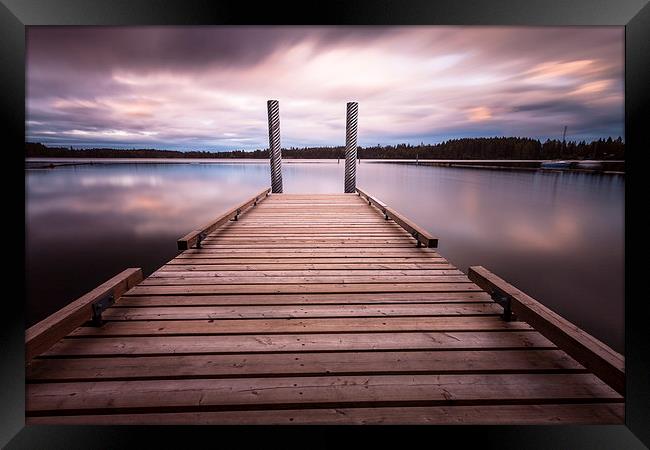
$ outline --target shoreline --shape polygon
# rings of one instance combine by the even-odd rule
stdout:
[[[587,160],[601,166],[594,168],[568,167],[564,168],[552,167],[542,167],[542,163],[554,162],[554,160],[452,160],[376,159],[360,159],[357,164],[378,163],[387,163],[441,167],[501,170],[509,170],[551,172],[565,172],[616,175],[625,175],[625,171],[619,170],[625,164],[625,160]],[[96,158],[33,157],[25,159],[25,170],[39,170],[82,165],[121,164],[192,164],[197,165],[220,164],[269,164],[269,159],[245,158]],[[345,164],[345,159],[317,159],[283,158],[282,162],[288,164]],[[572,165],[588,161],[586,160],[564,160]]]

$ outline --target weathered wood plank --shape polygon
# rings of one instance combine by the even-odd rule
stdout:
[[[182,258],[176,258],[168,262],[167,265],[212,265],[221,264],[232,265],[239,264],[243,265],[248,264],[351,264],[359,265],[362,268],[369,264],[449,264],[444,258],[436,256],[428,257],[338,257],[321,257],[315,258],[301,257],[291,258],[281,257],[235,258],[230,258],[217,254],[210,255],[192,255]]]
[[[456,373],[569,372],[585,372],[584,368],[560,350],[502,350],[460,351],[369,352],[306,353],[251,354],[239,355],[191,355],[58,359],[36,359],[27,368],[27,381],[34,382],[133,379],[146,379],[215,378],[308,375],[326,375],[341,374],[352,375],[375,374],[420,373],[438,374]]]
[[[398,248],[366,247],[364,248],[357,248],[348,250],[344,248],[336,249],[320,249],[316,248],[312,249],[307,248],[303,249],[266,249],[257,252],[252,249],[225,249],[211,250],[207,248],[195,249],[188,249],[176,258],[200,255],[203,256],[213,254],[225,256],[230,255],[230,256],[247,257],[244,255],[271,255],[274,257],[288,257],[291,255],[297,255],[313,257],[338,257],[345,255],[354,257],[367,256],[379,257],[383,256],[400,257],[412,256],[419,257],[426,257],[438,255],[434,250],[413,248]]]
[[[92,317],[92,303],[98,299],[110,293],[116,300],[125,292],[142,280],[143,276],[141,268],[129,268],[120,273],[89,292],[26,330],[25,335],[25,349],[27,361],[44,352],[57,342],[83,323]]]
[[[270,294],[307,293],[340,293],[387,292],[430,292],[477,291],[481,289],[473,283],[442,283],[419,283],[347,284],[284,284],[276,285],[270,284],[248,285],[193,285],[171,286],[136,286],[127,292],[131,295],[171,295],[194,294],[217,294],[266,293]]]
[[[187,275],[194,273],[207,271],[217,274],[244,274],[248,272],[252,274],[259,273],[269,274],[276,273],[306,273],[310,272],[338,274],[343,272],[348,273],[371,273],[407,271],[422,274],[440,270],[456,270],[452,264],[434,261],[429,263],[390,263],[386,264],[376,263],[361,264],[330,263],[312,264],[308,263],[260,264],[217,264],[209,265],[179,264],[175,265],[167,264],[159,269],[155,274],[161,274],[167,272],[181,271]]]
[[[563,424],[598,425],[611,424],[620,425],[624,423],[624,405],[620,403],[591,403],[587,404],[547,404],[414,407],[338,408],[203,412],[181,413],[121,414],[26,417],[27,425],[50,424],[61,425],[65,424],[74,425],[86,424],[107,425],[113,424],[134,425],[140,424],[153,425],[278,425],[286,424],[323,425],[349,424],[366,425],[396,424],[407,425],[441,425],[460,424],[483,425],[558,425]]]
[[[464,275],[428,275],[424,276],[416,275],[412,276],[404,275],[381,275],[317,276],[259,276],[255,277],[237,276],[183,276],[149,277],[139,285],[144,286],[163,286],[172,285],[176,286],[189,285],[193,286],[206,285],[248,285],[269,284],[280,285],[303,284],[366,284],[371,283],[375,284],[398,283],[469,283],[468,276]]]
[[[300,405],[339,407],[352,406],[420,406],[490,404],[506,402],[529,403],[545,403],[599,401],[620,402],[622,397],[592,374],[481,374],[477,375],[425,375],[345,376],[229,379],[220,383],[215,380],[171,380],[113,381],[81,383],[47,383],[30,385],[26,406],[26,415],[55,414],[103,413],[111,411],[126,413],[136,412],[195,411],[218,408],[226,410],[244,406],[251,407],[258,405],[263,409]]]
[[[145,355],[243,353],[349,351],[366,351],[389,350],[397,351],[416,350],[466,350],[534,348],[538,349],[557,348],[550,341],[537,332],[527,331],[491,331],[487,332],[424,332],[402,333],[347,333],[300,335],[245,335],[203,336],[200,340],[193,336],[133,337],[129,339],[115,338],[86,338],[64,339],[53,346],[44,356],[74,356],[129,355],[134,356]]]
[[[100,327],[81,327],[72,332],[68,337],[123,337],[128,338],[132,336],[195,336],[249,334],[308,334],[312,333],[405,332],[424,331],[428,332],[469,331],[532,330],[530,326],[523,322],[505,322],[497,316],[487,317],[468,316],[466,317],[419,317],[415,320],[401,317],[369,318],[365,317],[316,319],[305,318],[295,319],[276,318],[272,319],[164,320],[135,320],[109,322]]]
[[[250,305],[259,306],[309,304],[311,306],[322,304],[339,304],[343,305],[366,304],[435,303],[487,303],[497,306],[485,292],[481,291],[471,292],[437,292],[415,293],[358,293],[352,296],[347,294],[285,294],[281,295],[267,294],[196,295],[123,296],[122,300],[106,313],[122,307],[190,306],[195,307],[199,306]]]
[[[219,270],[219,266],[211,270],[205,266],[197,266],[188,265],[184,266],[165,266],[151,274],[149,278],[172,277],[280,277],[303,276],[342,276],[351,274],[350,268],[354,267],[325,269],[311,268],[305,269],[305,265],[296,265],[279,268],[275,265],[268,265],[275,268],[270,270],[246,269],[240,268]],[[461,271],[448,264],[439,264],[426,269],[406,268],[395,268],[369,269],[357,267],[352,274],[358,276],[402,275],[409,276],[462,275]]]
[[[128,307],[110,308],[104,313],[105,320],[179,320],[224,319],[282,318],[286,319],[299,318],[354,317],[378,317],[401,316],[421,317],[426,316],[454,316],[499,315],[500,307],[493,303],[416,303],[379,305],[367,304],[330,305],[316,304],[309,304],[301,306],[271,305],[258,304],[253,306],[185,306],[163,307],[148,306],[152,301],[147,300],[135,304],[141,307]],[[412,318],[408,322],[415,322]]]
[[[624,357],[609,347],[534,299],[481,266],[475,266],[469,268],[469,275],[471,279],[488,292],[495,292],[503,294],[510,298],[512,311],[519,319],[525,321],[606,382],[618,392],[623,395],[625,391],[625,368]]]
[[[265,251],[271,249],[280,249],[284,250],[305,249],[315,250],[322,249],[327,249],[331,251],[343,250],[348,251],[355,249],[366,249],[373,245],[380,245],[384,249],[389,250],[404,248],[412,248],[414,244],[405,240],[398,242],[389,242],[378,239],[374,242],[351,242],[347,243],[335,242],[322,242],[315,239],[313,243],[303,242],[294,242],[280,243],[276,242],[266,243],[254,243],[254,242],[243,244],[224,243],[218,244],[202,244],[202,249],[224,251],[228,251],[232,250],[237,251],[241,250],[256,251]]]

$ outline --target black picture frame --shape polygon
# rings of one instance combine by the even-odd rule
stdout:
[[[292,5],[269,2],[255,5],[233,0],[204,1],[198,0],[131,1],[73,0],[0,0],[0,58],[1,123],[7,131],[2,142],[12,175],[24,176],[24,158],[25,122],[25,25],[252,25],[256,24],[301,25],[524,25],[547,26],[577,25],[626,26],[626,48],[625,62],[626,224],[625,261],[631,261],[631,204],[629,193],[637,189],[629,187],[635,176],[630,161],[638,161],[641,153],[649,149],[643,118],[650,115],[650,7],[647,0],[484,0],[404,1],[382,0],[307,2]],[[169,448],[175,441],[186,448],[204,442],[210,445],[226,444],[226,438],[235,438],[241,443],[264,432],[271,432],[284,445],[293,443],[312,446],[347,441],[340,433],[360,432],[365,437],[402,445],[451,443],[455,446],[474,442],[482,447],[515,448],[556,448],[623,449],[650,446],[649,412],[650,408],[650,367],[647,330],[647,299],[632,294],[630,280],[634,266],[626,264],[625,326],[626,390],[625,426],[499,426],[389,427],[345,428],[304,427],[258,428],[254,434],[241,427],[173,427],[25,426],[24,319],[25,285],[16,281],[24,278],[24,197],[11,181],[11,203],[5,203],[6,216],[15,220],[5,236],[5,255],[12,271],[5,280],[1,335],[2,369],[0,383],[0,445],[10,448],[119,448],[134,445],[134,439],[145,439],[147,446],[159,444]],[[298,431],[302,439],[290,442]]]

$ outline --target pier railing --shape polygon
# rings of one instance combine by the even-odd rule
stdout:
[[[226,223],[232,219],[237,220],[239,215],[248,208],[256,205],[263,200],[269,195],[271,188],[267,188],[239,205],[231,209],[214,220],[200,228],[189,233],[177,241],[178,249],[181,250],[186,250],[196,245],[200,247],[202,240],[210,233],[220,226]]]
[[[505,303],[507,308],[519,320],[524,321],[597,376],[620,394],[625,396],[625,370],[624,357],[600,341],[540,303],[520,290],[481,266],[469,267],[468,278],[494,297],[500,297],[500,303]]]
[[[128,268],[99,286],[26,330],[25,341],[27,362],[46,351],[61,339],[90,319],[97,323],[101,320],[101,312],[120,298],[124,293],[144,279],[141,268]]]
[[[401,227],[412,235],[417,241],[417,245],[432,248],[437,247],[438,239],[432,235],[423,228],[402,215],[398,213],[383,202],[360,189],[356,187],[356,192],[363,198],[365,198],[369,205],[372,205],[379,209],[387,220],[391,219]]]

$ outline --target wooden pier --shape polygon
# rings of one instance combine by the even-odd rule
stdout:
[[[270,193],[268,189],[179,240],[180,254],[144,280],[139,269],[127,270],[27,331],[27,424],[622,424],[624,420],[624,362],[622,356],[483,268],[475,267],[466,275],[436,252],[437,239],[389,206],[359,189],[356,194],[307,195]]]

